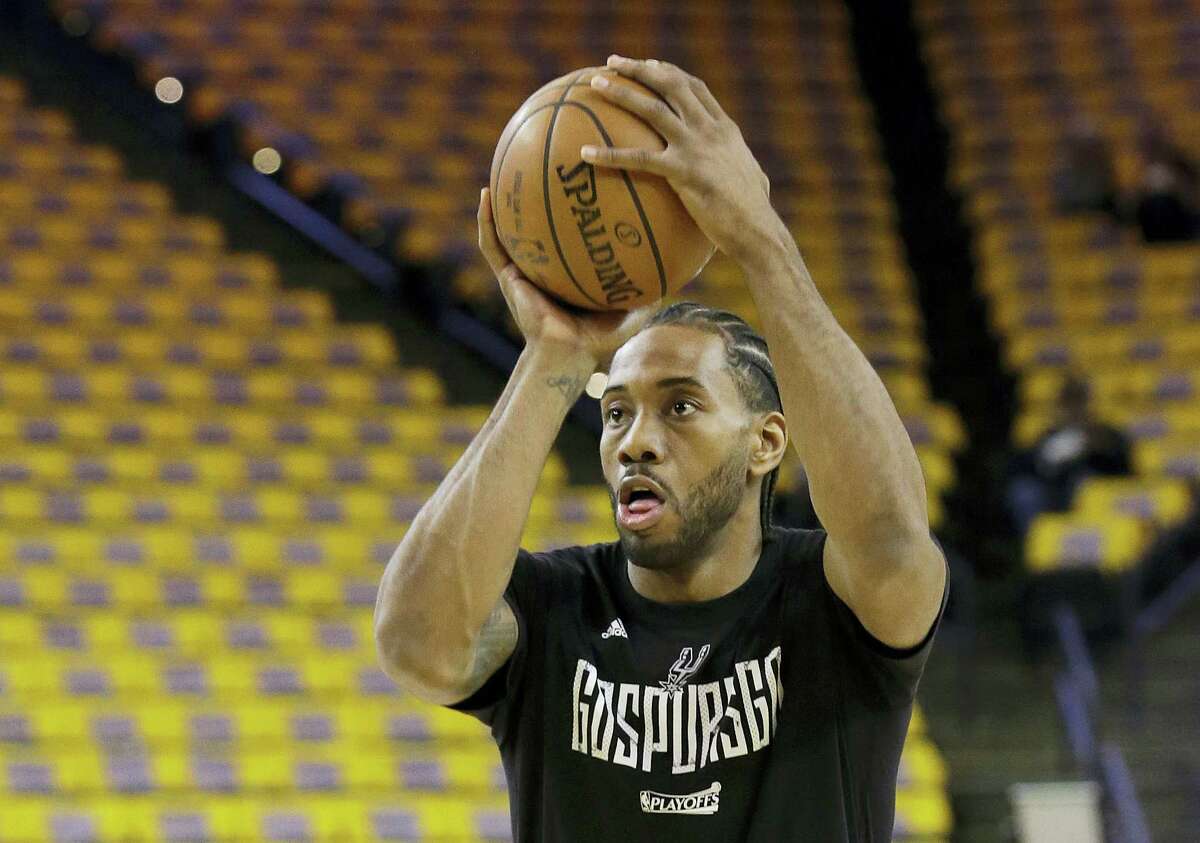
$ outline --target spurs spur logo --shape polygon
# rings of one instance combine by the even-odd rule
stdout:
[[[684,647],[679,656],[668,672],[668,680],[660,681],[660,685],[665,691],[676,694],[682,693],[687,682],[702,666],[710,651],[710,645],[704,644],[693,660],[693,651],[691,647]]]

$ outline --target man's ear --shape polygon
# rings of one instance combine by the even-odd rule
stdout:
[[[788,438],[786,420],[782,413],[774,411],[767,414],[756,427],[756,444],[751,454],[750,469],[755,476],[766,475],[781,463],[786,453]]]

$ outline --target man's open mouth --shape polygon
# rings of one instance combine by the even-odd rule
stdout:
[[[647,529],[659,520],[664,510],[664,494],[660,486],[648,478],[639,475],[627,478],[621,485],[618,497],[617,517],[619,525],[627,529],[634,530]]]

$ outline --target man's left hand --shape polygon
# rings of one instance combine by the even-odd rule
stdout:
[[[661,95],[656,99],[628,86],[609,84],[602,74],[592,78],[592,86],[607,99],[639,117],[656,130],[668,145],[661,151],[585,145],[580,152],[584,160],[596,165],[652,173],[666,178],[696,222],[713,244],[738,262],[743,260],[781,225],[769,199],[770,181],[746,144],[738,125],[726,114],[703,81],[664,61],[630,59],[614,55],[608,58],[607,68],[637,81]]]

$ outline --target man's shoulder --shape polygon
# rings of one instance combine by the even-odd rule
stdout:
[[[619,548],[618,542],[607,542],[587,545],[573,545],[556,547],[537,551],[521,550],[519,564],[523,564],[541,576],[560,578],[586,578],[612,565]]]

